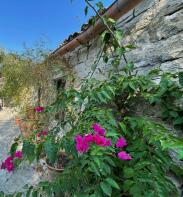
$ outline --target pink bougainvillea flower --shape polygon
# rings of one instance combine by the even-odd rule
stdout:
[[[9,172],[13,171],[14,169],[14,165],[13,160],[14,158],[18,158],[21,159],[22,157],[23,156],[21,151],[16,151],[13,157],[12,156],[8,156],[5,160],[1,165],[0,167],[1,169],[5,169]]]
[[[76,148],[79,153],[84,153],[88,151],[89,149],[89,145],[87,143],[83,142],[83,143],[76,144]]]
[[[129,154],[124,151],[122,151],[118,153],[118,158],[122,160],[131,160],[132,158]]]
[[[14,157],[18,158],[22,158],[23,156],[22,151],[16,151],[14,155]]]
[[[106,132],[104,128],[102,128],[99,124],[95,123],[92,125],[92,127],[93,129],[96,134],[103,135],[104,136]]]
[[[47,136],[48,135],[48,131],[47,130],[43,130],[45,131],[42,131],[42,135],[44,136]]]
[[[84,138],[80,135],[76,135],[78,136],[75,136],[75,141],[78,143],[82,143],[83,139]]]
[[[112,144],[111,139],[107,139],[105,145],[106,146],[112,146]]]
[[[9,173],[10,172],[13,171],[14,167],[13,161],[13,157],[12,156],[8,156],[10,157],[7,157],[5,161],[1,164],[1,169],[7,169]]]
[[[118,139],[116,143],[116,147],[118,148],[122,148],[126,146],[127,146],[126,140],[122,137],[118,138]]]
[[[104,137],[100,137],[102,136],[96,134],[95,136],[94,134],[94,138],[96,145],[102,146],[106,141]]]
[[[48,131],[46,130],[43,131],[38,133],[37,132],[37,137],[46,136],[48,135]]]
[[[12,163],[8,163],[6,166],[6,168],[8,171],[9,172],[13,171],[14,169],[14,164]]]
[[[93,136],[94,138],[94,142],[95,140],[96,145],[101,146],[111,146],[112,145],[111,140],[112,139],[108,139],[104,137],[97,134]]]
[[[87,144],[88,143],[94,142],[94,138],[92,134],[90,133],[84,136],[84,140]]]
[[[77,135],[75,138],[76,144],[76,148],[79,153],[83,153],[88,151],[89,147],[88,143],[87,143],[81,135]]]
[[[5,160],[5,165],[9,163],[12,163],[13,159],[13,158],[14,157],[10,156],[6,158],[8,159]]]
[[[36,106],[38,107],[35,107],[35,111],[38,112],[43,112],[44,111],[44,107],[40,106]]]
[[[37,137],[41,137],[41,132],[39,132],[38,134],[37,132]]]

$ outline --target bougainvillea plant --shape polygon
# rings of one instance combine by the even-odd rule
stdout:
[[[80,92],[72,87],[60,93],[59,98],[52,105],[47,107],[47,113],[64,111],[65,115],[64,119],[60,121],[54,130],[59,130],[60,127],[65,128],[69,123],[70,129],[59,141],[54,132],[49,131],[49,135],[45,137],[45,141],[38,145],[28,140],[24,141],[23,154],[32,161],[36,158],[40,158],[43,151],[52,163],[56,160],[57,152],[61,149],[71,158],[60,177],[54,182],[45,181],[40,183],[37,187],[30,187],[27,191],[27,196],[99,197],[111,196],[112,197],[168,197],[166,196],[179,197],[179,189],[169,177],[167,177],[167,172],[172,172],[178,177],[183,177],[183,172],[182,167],[176,164],[175,159],[180,163],[183,158],[183,142],[181,137],[176,132],[174,133],[170,130],[183,128],[182,109],[181,105],[183,92],[183,74],[171,73],[160,73],[158,69],[153,70],[145,75],[137,75],[133,63],[126,59],[125,52],[133,47],[131,45],[121,46],[121,40],[123,36],[123,32],[116,28],[116,22],[112,19],[101,16],[99,12],[95,9],[97,16],[100,17],[106,26],[106,31],[102,32],[101,39],[102,51],[95,61],[88,79],[82,81]],[[107,79],[103,80],[99,80],[92,78],[94,73],[98,68],[98,62],[102,56],[105,63],[111,63],[111,71]],[[122,58],[126,63],[120,70],[119,66]],[[85,0],[87,4],[85,11],[91,6],[91,1]],[[99,9],[103,9],[102,2],[95,4]],[[152,113],[151,109],[160,112],[157,117]],[[160,78],[160,83],[156,83],[154,80],[158,75]],[[172,159],[169,152],[173,152],[176,157]],[[94,24],[96,17],[91,21]],[[141,113],[138,112],[140,107]]]
[[[1,169],[5,169],[9,172],[12,172],[14,169],[17,163],[17,160],[19,164],[20,163],[23,156],[22,152],[20,151],[16,151],[13,156],[9,156],[3,161],[1,165]]]
[[[126,140],[122,137],[118,138],[114,147],[112,144],[112,140],[105,137],[106,132],[104,128],[102,128],[99,124],[95,123],[92,126],[94,133],[85,134],[84,136],[80,135],[77,135],[75,138],[76,144],[76,148],[79,154],[80,153],[85,153],[89,151],[90,146],[94,145],[102,147],[112,147],[114,150],[111,152],[115,152],[115,147],[118,148],[122,148],[126,146],[127,146]],[[124,151],[123,151],[116,153],[119,159],[124,160],[131,160],[132,158],[131,156]]]
[[[43,136],[47,136],[48,134],[48,130],[44,130],[42,131],[37,133],[37,137],[39,137],[39,138]]]
[[[45,108],[42,106],[36,106],[35,109],[35,111],[41,113],[39,112],[43,112]]]

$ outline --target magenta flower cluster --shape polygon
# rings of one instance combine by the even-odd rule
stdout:
[[[35,111],[39,113],[44,111],[45,108],[41,106],[37,106],[36,108],[35,106]]]
[[[91,143],[95,143],[98,146],[107,147],[112,145],[111,140],[112,139],[107,139],[105,136],[105,129],[103,129],[100,125],[95,123],[95,124],[92,125],[93,131],[94,129],[94,134],[90,133],[85,135],[86,136],[77,135],[75,138],[76,144],[76,148],[79,153],[84,153],[88,151],[89,150],[89,146]]]
[[[9,172],[13,171],[14,169],[14,165],[13,160],[16,158],[21,159],[23,156],[21,151],[16,151],[13,156],[9,156],[5,159],[4,163],[3,161],[0,167],[0,169],[5,169]]]
[[[37,137],[46,136],[48,135],[48,131],[47,130],[43,130],[45,131],[42,131],[38,133],[37,132]]]
[[[80,153],[85,153],[89,150],[90,146],[90,144],[94,143],[95,145],[105,147],[112,146],[112,142],[111,139],[106,138],[106,130],[99,125],[100,124],[94,123],[92,126],[92,128],[94,132],[94,134],[92,133],[87,134],[83,136],[81,135],[77,135],[75,138],[76,144],[76,148],[79,154]],[[115,146],[117,147],[115,148],[122,148],[126,146],[127,146],[126,140],[122,137],[118,139]],[[118,153],[118,158],[122,159],[123,160],[130,160],[132,159],[131,156],[124,151]]]

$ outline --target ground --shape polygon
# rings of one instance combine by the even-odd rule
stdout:
[[[20,168],[15,170],[14,172],[8,173],[8,172],[4,170],[0,170],[0,192],[4,192],[6,194],[11,194],[17,191],[23,191],[23,187],[27,184],[33,185],[40,181],[40,176],[36,171],[34,165],[30,165],[26,162],[24,162],[20,167]],[[0,111],[0,163],[1,165],[3,159],[7,157],[8,151],[14,138],[20,134],[18,127],[15,126],[15,123],[14,118],[12,112],[8,109],[6,108]]]

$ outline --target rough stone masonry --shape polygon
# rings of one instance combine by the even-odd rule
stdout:
[[[118,27],[124,31],[125,36],[122,42],[125,44],[132,44],[136,46],[136,49],[133,50],[126,53],[127,59],[134,62],[136,69],[141,73],[146,73],[150,69],[156,66],[160,66],[163,71],[170,71],[174,72],[178,71],[183,70],[183,0],[143,0],[139,5],[122,17],[117,21]],[[68,62],[74,73],[76,77],[81,78],[86,77],[91,70],[91,65],[96,57],[96,55],[100,49],[100,45],[99,38],[95,38],[95,40],[93,40],[86,46],[81,46],[77,47],[74,51],[67,53],[64,57]],[[102,63],[101,60],[100,67],[103,73],[103,75],[97,71],[95,72],[94,76],[98,78],[103,78],[106,74],[108,70],[109,66]],[[124,64],[123,59],[121,62],[121,66],[125,65]]]

